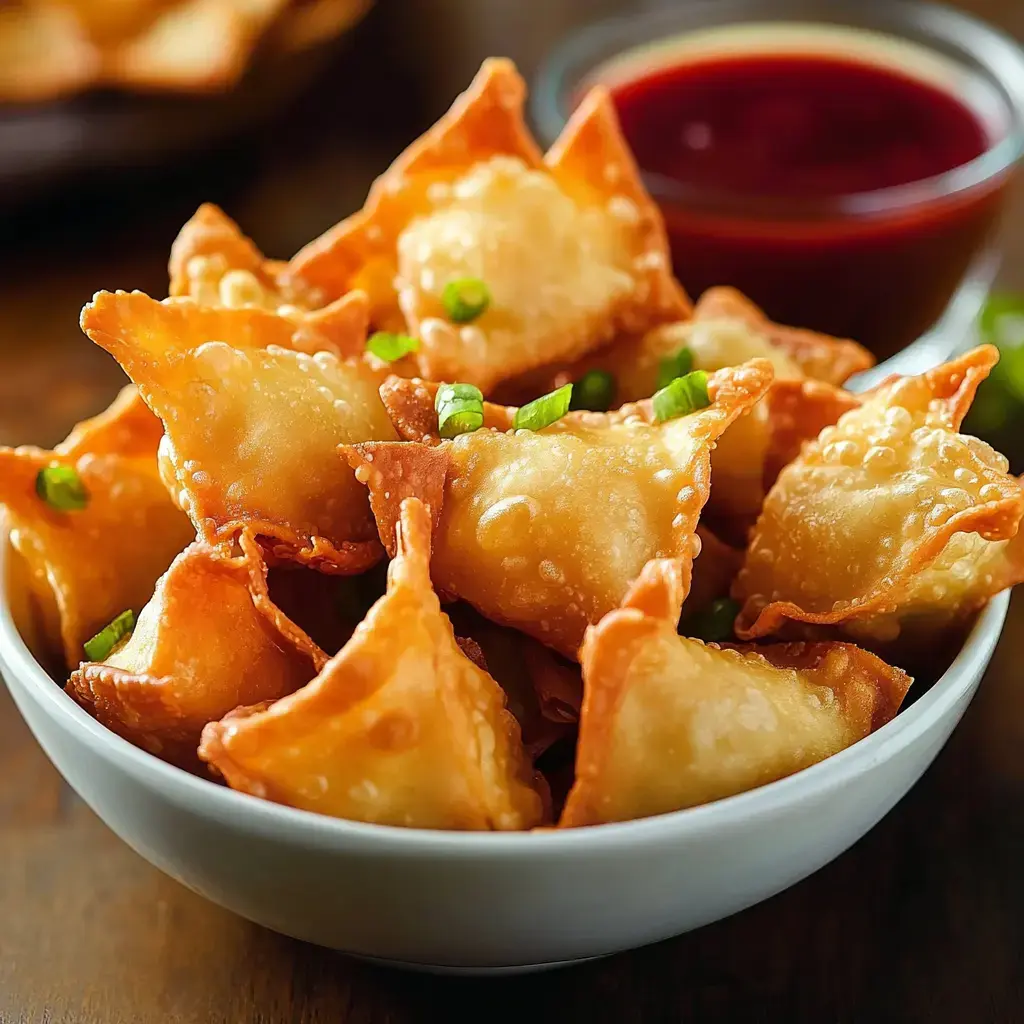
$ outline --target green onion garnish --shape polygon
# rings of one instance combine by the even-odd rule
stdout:
[[[688,618],[684,618],[679,626],[679,632],[685,636],[698,638],[707,642],[724,642],[734,638],[734,623],[740,609],[738,602],[726,597],[717,599],[708,606]]]
[[[84,649],[87,659],[92,662],[101,662],[108,656],[119,642],[133,631],[135,624],[134,613],[130,609],[121,613],[97,634],[84,644]]]
[[[490,302],[490,293],[486,283],[477,278],[462,278],[449,282],[443,289],[442,302],[449,319],[456,323],[469,323],[484,313]]]
[[[616,387],[615,379],[610,373],[600,370],[591,370],[584,374],[574,385],[569,408],[573,410],[581,410],[603,412],[611,408],[614,402]]]
[[[708,375],[705,371],[697,370],[675,379],[668,385],[655,393],[652,399],[654,415],[657,422],[662,422],[683,416],[710,405],[710,400],[707,388]]]
[[[67,466],[51,466],[40,469],[36,477],[36,491],[40,498],[57,511],[75,511],[84,509],[88,503],[88,494],[80,477],[74,468]]]
[[[513,423],[514,429],[539,430],[552,424],[565,415],[569,410],[574,385],[569,383],[517,409]]]
[[[672,381],[689,373],[693,367],[693,353],[688,347],[683,346],[675,353],[663,358],[659,362],[657,381],[657,390],[667,387]]]
[[[405,334],[377,331],[369,337],[366,343],[366,349],[374,355],[383,360],[389,362],[397,361],[409,353],[417,351],[419,347],[419,339]]]
[[[456,383],[454,384],[443,384],[439,387],[435,400],[435,409],[438,415],[438,424],[440,437],[449,438],[478,429],[483,425],[483,396],[479,389],[469,384]]]

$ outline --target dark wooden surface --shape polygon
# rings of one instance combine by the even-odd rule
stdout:
[[[504,980],[437,979],[379,969],[269,933],[216,908],[164,877],[117,840],[63,784],[0,689],[0,1022],[175,1024],[179,1022],[334,1022],[376,1024],[459,1019],[593,1021],[709,1020],[1010,1022],[1024,1020],[1024,634],[1024,594],[1020,595],[978,697],[945,751],[911,794],[863,842],[812,878],[758,907],[691,935],[571,970]],[[176,229],[202,198],[222,202],[270,253],[284,256],[358,203],[369,181],[408,138],[442,109],[487,53],[507,53],[529,72],[548,45],[576,22],[628,5],[618,3],[427,0],[382,2],[321,86],[283,124],[170,170],[83,183],[27,210],[0,207],[0,443],[53,443],[76,420],[99,409],[120,384],[119,371],[76,328],[79,308],[97,288],[139,288],[164,295],[166,251]],[[1005,286],[1024,289],[1024,211],[1019,204],[1007,216]],[[1024,37],[1024,10],[1017,0],[965,0],[965,6]]]

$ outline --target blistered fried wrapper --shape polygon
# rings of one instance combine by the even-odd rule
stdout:
[[[575,412],[538,431],[497,429],[511,425],[514,410],[485,405],[485,428],[443,442],[423,431],[433,414],[433,386],[394,378],[381,391],[400,434],[427,446],[368,444],[342,449],[370,489],[382,537],[389,532],[400,497],[428,488],[430,494],[441,493],[433,563],[433,581],[443,595],[465,599],[492,620],[515,627],[574,659],[586,626],[616,607],[649,558],[674,557],[690,562],[699,548],[695,533],[699,515],[708,495],[710,453],[715,439],[763,394],[772,380],[772,366],[763,359],[709,377],[710,406],[662,423],[654,422],[650,403],[641,403],[607,414]]]
[[[82,326],[91,339],[116,357],[165,426],[160,458],[165,478],[181,507],[189,513],[201,538],[212,545],[246,530],[262,540],[272,560],[294,560],[328,572],[361,573],[382,555],[365,492],[349,467],[336,456],[339,441],[389,440],[397,436],[378,394],[379,374],[362,359],[340,359],[326,351],[310,355],[289,347],[296,325],[291,319],[258,308],[209,308],[190,303],[158,302],[140,293],[100,293],[82,312]]]
[[[437,829],[501,830],[530,828],[540,822],[544,805],[522,745],[519,726],[505,706],[505,696],[498,684],[463,653],[430,585],[430,511],[416,498],[402,503],[394,560],[390,567],[387,594],[376,603],[348,643],[309,685],[270,706],[237,713],[205,728],[200,753],[235,789],[332,816],[380,824]]]
[[[779,476],[765,502],[733,592],[744,603],[736,628],[743,638],[766,636],[799,624],[836,628],[869,645],[903,644],[904,632],[935,631],[972,613],[996,593],[1024,578],[1024,564],[1018,530],[1024,506],[1021,483],[1008,473],[1008,461],[983,441],[957,432],[978,387],[999,356],[994,348],[986,345],[918,377],[897,378],[881,384],[833,426],[825,428]]]
[[[621,606],[589,630],[581,651],[584,693],[574,782],[559,823],[562,828],[642,818],[702,804],[761,786],[819,762],[869,734],[894,717],[912,681],[906,674],[853,645],[835,642],[722,648],[678,635],[675,629],[686,584],[674,562],[660,560],[649,563]]]
[[[372,187],[363,209],[305,247],[289,264],[294,275],[333,299],[356,287],[370,294],[375,327],[410,332],[421,339],[416,359],[423,378],[474,383],[486,392],[500,381],[556,360],[571,360],[621,335],[638,334],[687,314],[690,305],[671,273],[666,236],[659,211],[644,189],[606,91],[597,87],[585,98],[550,151],[542,156],[523,121],[524,83],[510,61],[491,58],[445,116],[394,162]],[[490,306],[470,324],[450,320],[442,303],[445,285],[468,277],[484,281],[490,293]]]

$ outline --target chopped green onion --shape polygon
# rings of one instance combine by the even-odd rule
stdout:
[[[443,289],[442,302],[449,319],[456,323],[467,323],[473,321],[485,312],[490,302],[490,292],[485,282],[477,278],[462,278],[449,282]]]
[[[435,400],[435,409],[438,415],[438,424],[440,437],[449,438],[478,429],[483,425],[483,396],[479,389],[469,384],[456,383],[454,384],[443,384],[439,387]]]
[[[454,400],[470,400],[483,403],[483,394],[475,385],[460,383],[440,384],[435,399],[435,411],[440,413],[442,406]]]
[[[552,424],[564,416],[569,410],[573,388],[573,384],[569,383],[519,408],[516,412],[513,423],[515,429],[539,430]]]
[[[40,498],[57,511],[75,511],[84,509],[88,503],[88,494],[80,477],[74,468],[67,466],[50,466],[40,469],[36,477],[35,488]]]
[[[616,383],[612,374],[601,370],[591,370],[584,374],[574,385],[569,408],[573,410],[582,410],[604,412],[611,408],[615,399]]]
[[[683,636],[695,637],[708,642],[724,642],[734,638],[734,624],[740,608],[737,602],[729,598],[718,598],[705,608],[689,617],[682,620],[678,630]]]
[[[389,362],[397,361],[406,355],[419,349],[419,339],[405,334],[377,331],[369,337],[366,343],[366,349],[374,355],[383,360]]]
[[[661,389],[669,385],[672,381],[689,373],[693,367],[693,353],[688,347],[683,346],[675,353],[663,358],[659,362],[657,381],[657,389]]]
[[[652,399],[653,408],[656,421],[661,422],[683,416],[710,405],[710,400],[707,388],[708,375],[705,371],[697,370],[675,379],[668,385],[655,393]]]
[[[101,662],[109,655],[121,640],[132,632],[135,625],[134,613],[130,609],[123,612],[113,619],[106,627],[84,644],[84,650],[89,662]]]

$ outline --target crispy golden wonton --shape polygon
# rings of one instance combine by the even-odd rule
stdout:
[[[409,470],[418,449],[408,445],[358,445],[342,450],[372,491],[382,537],[390,530],[397,502],[406,494],[444,492],[437,510],[437,497],[428,498],[438,517],[433,564],[434,581],[443,594],[463,598],[493,620],[520,629],[573,658],[587,626],[617,605],[648,559],[674,556],[690,562],[698,547],[694,529],[708,493],[710,451],[717,437],[764,393],[773,377],[769,362],[757,359],[741,367],[720,371],[709,378],[710,406],[664,423],[654,423],[649,402],[625,407],[611,414],[571,413],[540,431],[483,429],[440,443],[440,454],[420,452],[421,470]],[[437,441],[422,431],[434,404],[430,385],[393,378],[381,392],[399,431],[406,439]],[[510,424],[513,411],[488,405],[484,423]]]
[[[246,529],[259,537],[274,558],[290,559],[331,572],[361,572],[381,556],[365,492],[335,452],[338,444],[397,436],[378,395],[378,374],[359,359],[340,360],[325,351],[312,356],[283,347],[295,327],[291,321],[259,309],[204,308],[190,303],[159,303],[139,293],[99,293],[83,312],[81,325],[91,339],[116,357],[164,424],[166,435],[161,447],[164,477],[206,542],[215,543]]]
[[[293,273],[333,298],[355,287],[370,294],[375,327],[411,332],[422,340],[416,357],[422,377],[470,382],[487,391],[500,381],[556,360],[571,360],[619,336],[637,334],[687,314],[688,300],[671,275],[666,238],[659,212],[644,189],[606,91],[597,88],[586,97],[549,153],[543,157],[523,123],[524,83],[509,60],[487,60],[470,87],[434,127],[408,149],[372,187],[364,208],[303,249],[290,264]],[[446,311],[442,294],[447,284],[469,278],[485,282],[491,304],[471,323],[456,323]]]
[[[155,593],[139,616],[135,631],[101,663],[84,663],[71,677],[67,690],[103,724],[149,752],[184,765],[195,762],[202,727],[240,706],[283,697],[308,682],[327,659],[321,650],[268,599],[265,568],[259,547],[246,539],[242,554],[232,557],[229,551],[196,542],[181,553],[158,583]]]
[[[585,685],[575,779],[559,824],[564,827],[605,823],[654,815],[706,803],[774,781],[828,757],[877,729],[895,715],[912,680],[904,673],[852,645],[834,642],[785,644],[727,649],[678,636],[676,629],[683,584],[673,562],[657,561],[648,565],[621,607],[589,630],[580,653]]]
[[[80,425],[52,452],[32,447],[0,448],[0,503],[6,508],[12,545],[27,562],[33,582],[33,590],[50,642],[60,642],[67,665],[76,666],[83,657],[82,644],[128,607],[138,612],[149,598],[158,577],[195,535],[189,520],[175,507],[161,482],[155,457],[160,424],[141,403],[134,388],[126,388],[107,411]],[[85,507],[63,511],[48,504],[37,490],[37,476],[47,466],[74,469],[85,491]]]
[[[737,634],[747,639],[777,632],[786,620],[841,627],[866,643],[895,641],[905,623],[937,626],[975,611],[992,595],[1024,578],[1022,542],[1015,539],[1024,507],[1020,482],[1008,474],[1008,461],[981,440],[957,433],[977,388],[999,356],[994,348],[986,345],[921,376],[888,380],[864,398],[863,404],[820,433],[780,475],[765,502],[733,594],[745,603],[737,623]]]
[[[181,230],[172,247],[169,268],[171,298],[190,298],[202,306],[264,309],[294,322],[296,326],[288,340],[273,343],[311,353],[327,349],[340,357],[358,356],[363,353],[369,326],[369,300],[364,292],[352,291],[326,306],[319,290],[307,287],[286,273],[287,264],[266,259],[231,219],[213,204],[204,204]],[[275,333],[284,335],[280,326]]]
[[[497,683],[463,654],[430,584],[430,515],[419,500],[403,502],[395,558],[390,567],[387,594],[373,607],[350,641],[308,686],[268,708],[237,714],[205,727],[200,753],[235,789],[340,818],[411,827],[485,830],[525,829],[539,823],[543,801],[533,785],[518,726]]]
[[[760,357],[771,361],[776,380],[767,397],[732,425],[718,442],[712,457],[712,487],[708,513],[730,539],[742,544],[780,467],[797,455],[802,443],[856,404],[856,398],[833,384],[871,365],[871,355],[853,343],[771,324],[757,309],[732,288],[714,288],[702,295],[691,319],[657,327],[638,338],[627,339],[592,354],[552,375],[550,370],[532,374],[498,390],[500,395],[525,400],[580,378],[591,369],[611,372],[615,382],[615,404],[634,402],[652,395],[658,389],[660,366],[687,348],[694,369],[714,371]]]
[[[658,387],[660,362],[677,354],[683,346],[691,351],[694,369],[712,370],[739,364],[753,358],[767,358],[773,363],[776,381],[809,378],[838,386],[855,374],[873,366],[873,356],[856,343],[771,323],[758,308],[734,289],[721,287],[707,290],[697,303],[691,318],[657,326],[641,336],[627,338],[589,354],[577,362],[553,371],[548,368],[511,383],[501,392],[514,400],[528,400],[550,389],[578,379],[591,370],[609,371],[616,381],[616,404],[638,401],[653,394]]]

